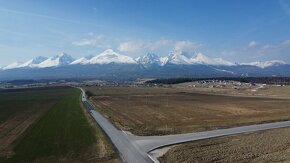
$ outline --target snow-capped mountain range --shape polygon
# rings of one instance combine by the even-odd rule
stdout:
[[[39,56],[33,59],[29,60],[25,62],[16,62],[8,65],[2,68],[3,70],[25,68],[39,68],[54,67],[68,65],[74,61],[74,59],[69,55],[65,53],[62,53],[53,57],[47,58],[48,57]]]
[[[143,56],[135,58],[120,54],[110,49],[108,49],[101,53],[77,59],[72,58],[69,54],[62,53],[53,57],[39,57],[23,62],[15,62],[0,69],[0,80],[11,80],[34,79],[77,79],[81,78],[86,79],[90,78],[97,79],[122,80],[141,78],[154,78],[187,77],[203,78],[208,77],[230,77],[253,76],[290,76],[290,65],[282,61],[277,60],[262,62],[240,63],[235,63],[219,58],[212,58],[202,54],[202,53],[191,54],[186,52],[177,51],[173,51],[166,56],[161,57],[153,53],[149,53]]]
[[[38,64],[42,63],[44,61],[48,59],[45,57],[40,56],[33,59],[29,60],[28,61],[23,63],[21,62],[15,62],[6,66],[1,69],[5,70],[10,69],[20,68],[29,67],[29,68],[38,67]]]
[[[100,65],[113,63],[120,64],[138,64],[146,66],[151,65],[155,65],[164,66],[168,64],[181,65],[200,65],[223,66],[253,66],[258,67],[263,69],[269,67],[273,66],[286,65],[285,61],[276,60],[263,62],[237,63],[233,63],[229,61],[225,60],[221,58],[211,58],[199,53],[192,55],[188,53],[180,51],[172,51],[168,56],[164,57],[160,57],[153,53],[149,53],[144,56],[134,58],[124,55],[120,54],[110,49],[103,51],[102,53],[87,57],[84,57],[77,59],[72,58],[71,56],[65,53],[62,53],[53,57],[48,58],[40,56],[25,62],[16,62],[0,68],[2,70],[7,70],[25,68],[42,68],[55,67],[75,65],[89,65],[100,64]]]

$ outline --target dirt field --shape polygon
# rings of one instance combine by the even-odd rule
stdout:
[[[290,162],[290,128],[285,128],[283,129],[278,129],[249,134],[219,138],[212,139],[199,141],[176,146],[172,148],[163,156],[159,158],[160,162],[168,163],[183,162]]]
[[[194,91],[174,88],[146,88],[112,87],[90,87],[85,88],[97,96],[91,98],[94,103],[104,115],[112,121],[115,125],[123,130],[129,131],[137,135],[157,135],[183,133],[195,131],[200,131],[237,126],[281,120],[286,120],[290,119],[290,101],[286,99],[259,97],[250,97],[228,96],[194,93]]]

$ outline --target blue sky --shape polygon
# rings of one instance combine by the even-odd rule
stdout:
[[[167,55],[172,49],[200,52],[211,57],[220,57],[235,62],[263,61],[277,59],[290,62],[290,1],[284,0],[161,0],[36,0],[0,0],[0,65],[5,65],[15,61],[25,61],[37,56],[53,56],[63,51],[77,58],[98,53],[106,49],[111,48],[121,53],[134,57],[142,55],[148,52],[154,52],[162,56]]]

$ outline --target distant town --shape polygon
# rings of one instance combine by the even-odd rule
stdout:
[[[196,88],[200,87],[207,88],[222,88],[243,89],[258,86],[258,89],[264,88],[267,85],[277,86],[278,87],[288,85],[290,84],[290,77],[271,77],[259,78],[249,77],[247,78],[180,78],[158,79],[146,79],[126,80],[120,81],[98,80],[79,80],[73,79],[67,80],[63,79],[59,80],[20,80],[4,81],[0,81],[0,89],[8,89],[31,88],[45,87],[68,86],[100,86],[98,87],[107,86],[125,86],[136,87],[140,86],[155,87],[167,87],[171,84],[190,83],[186,87]],[[252,90],[255,91],[255,89]]]

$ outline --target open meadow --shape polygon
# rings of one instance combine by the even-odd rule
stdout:
[[[1,90],[0,93],[0,154],[0,162],[88,162],[118,162],[117,154],[114,151],[112,146],[100,130],[82,107],[80,103],[80,91],[75,88],[64,88],[29,89],[17,90]]]
[[[196,93],[195,91],[175,88],[121,87],[87,87],[86,90],[92,95],[91,99],[96,107],[119,128],[137,135],[159,135],[185,133],[209,130],[260,123],[264,123],[268,122],[286,120],[290,120],[290,100],[283,98],[253,97],[241,96],[230,96],[201,93]]]

